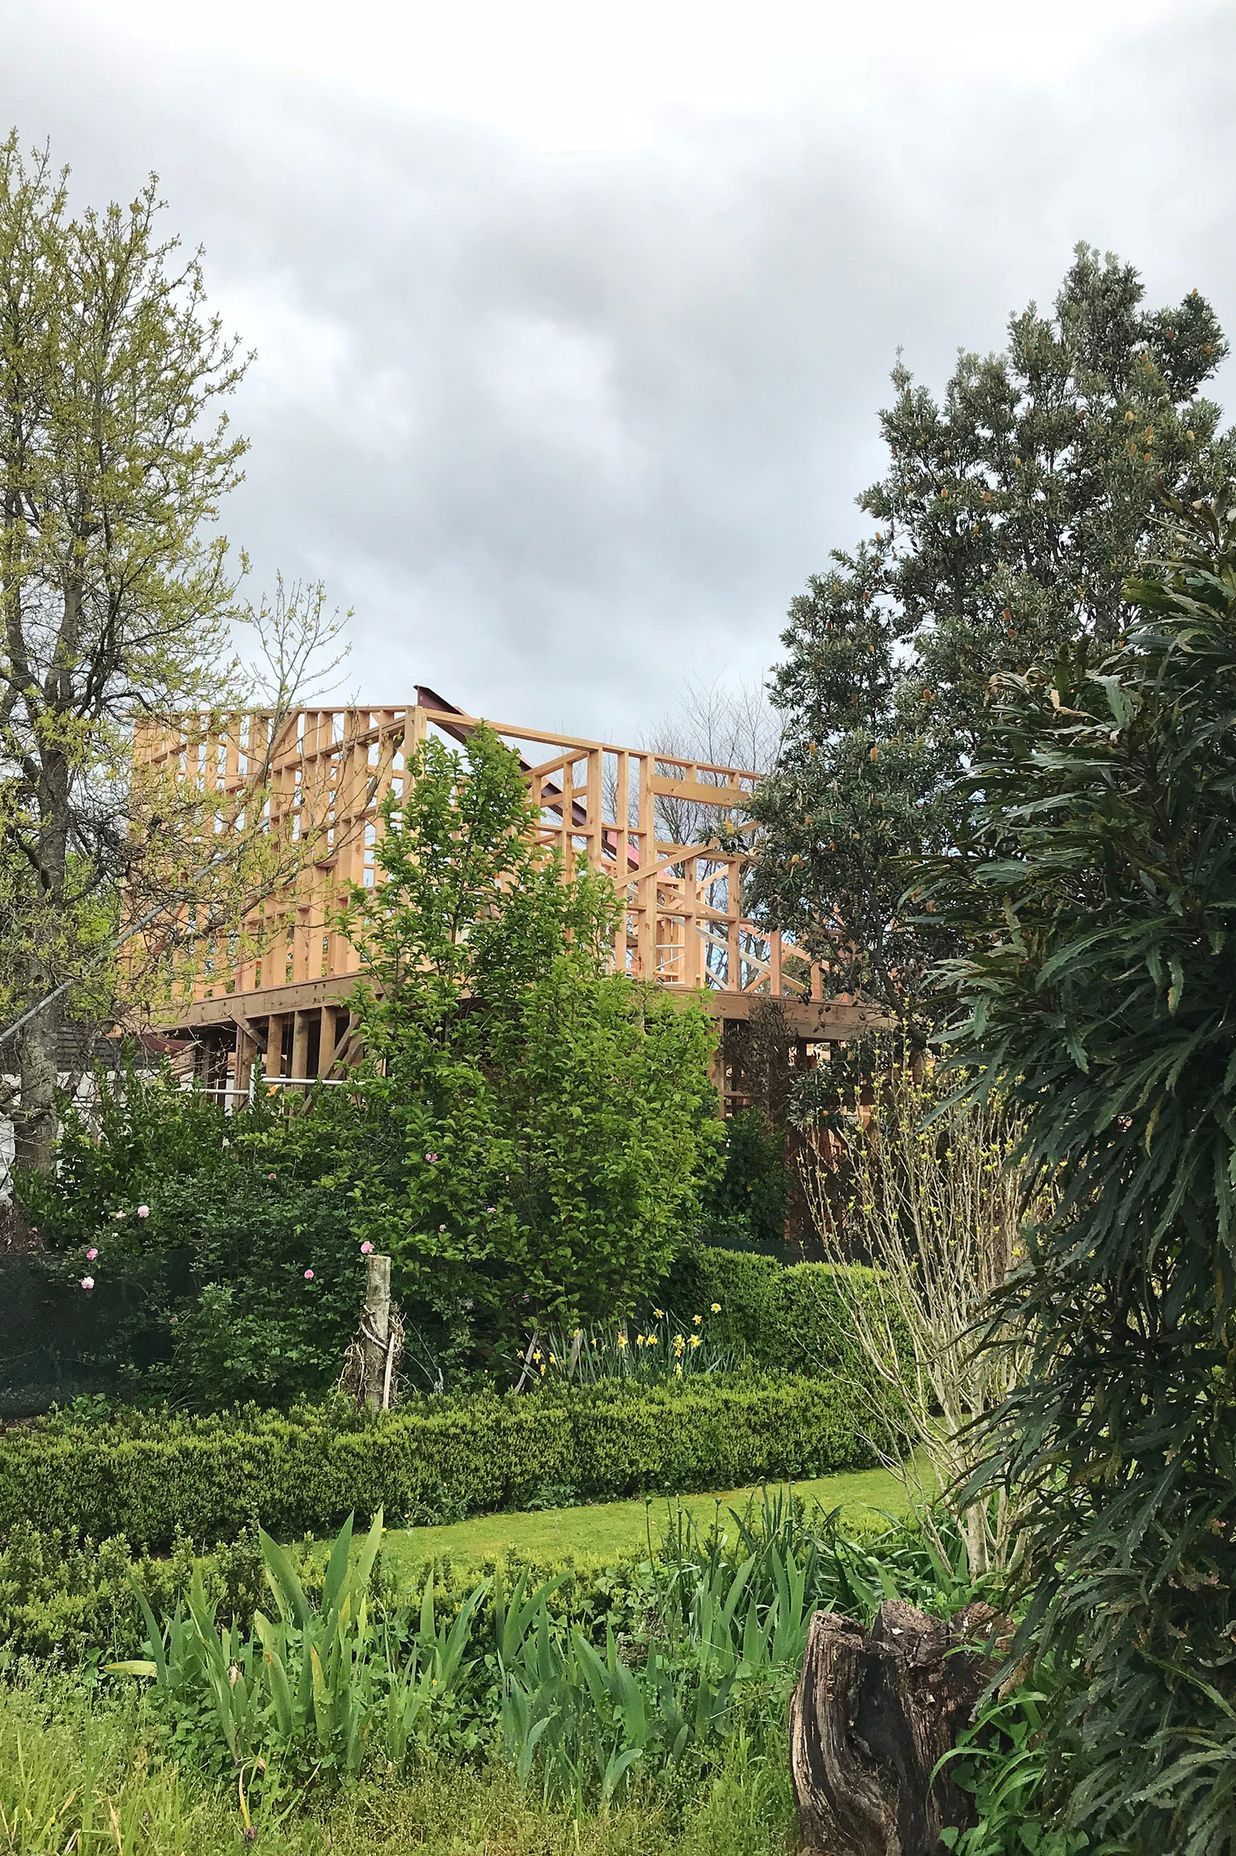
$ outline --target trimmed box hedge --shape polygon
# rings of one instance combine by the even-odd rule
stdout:
[[[885,1293],[880,1271],[860,1265],[836,1266],[812,1262],[786,1266],[773,1256],[714,1247],[696,1249],[680,1259],[662,1291],[666,1303],[677,1311],[707,1310],[717,1303],[721,1312],[708,1315],[710,1339],[760,1370],[853,1379],[870,1385],[871,1369],[855,1340],[849,1311],[853,1297],[879,1304]]]
[[[526,1507],[545,1491],[558,1501],[617,1498],[640,1493],[721,1489],[764,1479],[799,1479],[869,1465],[873,1459],[861,1432],[860,1396],[841,1379],[774,1376],[735,1380],[701,1378],[681,1386],[601,1386],[513,1396],[484,1393],[418,1401],[389,1414],[360,1419],[338,1404],[281,1416],[253,1411],[200,1419],[136,1416],[94,1426],[52,1420],[0,1431],[0,1535],[22,1523],[77,1539],[123,1534],[134,1547],[159,1550],[181,1537],[205,1544],[235,1539],[255,1519],[280,1538],[332,1530],[352,1511],[365,1516],[382,1507],[391,1526],[435,1522],[479,1512]]]

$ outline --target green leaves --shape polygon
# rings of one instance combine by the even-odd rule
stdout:
[[[1203,506],[1192,513],[1169,566],[1128,586],[1134,616],[1115,650],[1077,655],[1062,699],[1060,678],[1037,672],[1004,686],[972,779],[977,822],[960,855],[938,861],[930,891],[962,952],[945,969],[964,1009],[952,1048],[1027,1110],[1029,1163],[1061,1187],[1060,1211],[1026,1234],[1026,1260],[1002,1304],[1033,1336],[1027,1375],[990,1427],[980,1484],[1024,1477],[1034,1491],[1026,1537],[1031,1604],[1026,1630],[1065,1674],[1050,1724],[1058,1748],[1078,1739],[1063,1791],[1065,1828],[1124,1838],[1121,1849],[1209,1856],[1224,1846],[1236,1805],[1231,1755],[1236,1673],[1230,1622],[1236,1598],[1236,1546],[1230,1527],[1236,1444],[1236,1209],[1232,1189],[1236,1136],[1228,1086],[1236,1057],[1236,957],[1229,931],[1236,900],[1236,737],[1228,724],[1236,682],[1236,528],[1229,514]]]
[[[465,1309],[487,1343],[508,1344],[537,1324],[571,1322],[629,1306],[667,1267],[715,1163],[721,1138],[708,1071],[713,1033],[706,1016],[609,971],[618,903],[611,879],[583,868],[570,871],[537,844],[537,823],[517,757],[482,727],[458,754],[430,739],[415,755],[377,851],[385,881],[355,896],[348,932],[361,950],[368,993],[362,1002],[370,1059],[349,1175],[373,1241],[394,1256],[396,1290],[407,1305],[436,1305],[445,1320]]]
[[[967,840],[973,789],[966,780],[993,701],[1032,664],[1055,665],[1053,685],[1067,708],[1077,643],[1091,637],[1113,646],[1131,615],[1121,583],[1161,544],[1161,520],[1172,504],[1232,475],[1236,451],[1214,405],[1196,396],[1227,351],[1210,307],[1195,291],[1172,310],[1148,311],[1137,272],[1082,246],[1048,316],[1032,308],[1010,319],[1006,348],[985,358],[964,352],[939,399],[897,366],[892,404],[880,415],[888,467],[858,501],[875,525],[869,539],[833,559],[792,603],[773,695],[785,718],[785,746],[777,772],[756,797],[754,812],[761,828],[751,901],[823,962],[829,991],[879,1001],[926,1029],[942,1012],[927,983],[933,964],[952,953],[945,927],[911,890],[918,866]],[[1134,725],[1137,701],[1124,686],[1117,661],[1089,691],[1095,706],[1092,767],[1102,768],[1106,733]]]

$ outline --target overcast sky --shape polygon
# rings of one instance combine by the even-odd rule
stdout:
[[[349,682],[369,701],[404,702],[418,681],[491,718],[634,742],[673,704],[684,680],[757,678],[775,657],[786,605],[808,575],[864,530],[852,499],[880,467],[876,416],[898,346],[915,374],[938,386],[956,349],[998,346],[1009,310],[1052,297],[1079,238],[1136,262],[1157,302],[1199,287],[1236,333],[1236,12],[1231,0],[1074,0],[773,4],[766,0],[523,0],[332,0],[2,0],[0,87],[5,118],[72,166],[79,198],[130,197],[148,170],[159,171],[175,231],[205,247],[211,298],[258,354],[234,411],[254,445],[225,526],[253,557],[256,578],[321,576],[336,604],[355,609]]]

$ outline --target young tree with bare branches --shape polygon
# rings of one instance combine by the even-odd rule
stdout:
[[[851,1272],[841,1266],[834,1277],[854,1340],[872,1372],[871,1436],[889,1464],[904,1474],[911,1497],[956,1490],[972,1459],[974,1427],[1005,1401],[1021,1367],[1022,1353],[1007,1332],[1002,1347],[984,1346],[989,1298],[1006,1283],[1023,1222],[1033,1209],[1028,1175],[1018,1156],[1024,1130],[1018,1118],[990,1099],[946,1109],[936,1071],[920,1072],[900,1048],[883,1050],[849,1104],[827,1116],[828,1141],[821,1143],[809,1119],[799,1158],[816,1236],[828,1261],[845,1266],[858,1251],[882,1272],[883,1294],[862,1295]],[[957,1512],[974,1578],[1006,1562],[1015,1542],[1016,1493],[1006,1488],[991,1498],[964,1503]]]
[[[0,1020],[6,1032],[0,1067],[20,1072],[13,1112],[18,1162],[45,1166],[54,1140],[57,1048],[66,1010],[89,1007],[105,1021],[113,1008],[120,890],[166,891],[169,848],[176,894],[145,899],[174,920],[215,905],[237,880],[237,835],[253,828],[257,805],[209,818],[189,789],[152,796],[134,781],[130,752],[133,727],[142,717],[234,708],[253,697],[253,680],[237,662],[235,626],[249,622],[277,704],[287,705],[310,663],[339,631],[319,588],[285,591],[255,611],[241,603],[227,542],[214,526],[223,497],[239,480],[246,441],[231,430],[224,408],[248,361],[208,309],[200,258],[160,235],[157,183],[151,178],[130,205],[72,211],[65,172],[54,171],[47,151],[25,156],[15,131],[0,147]]]

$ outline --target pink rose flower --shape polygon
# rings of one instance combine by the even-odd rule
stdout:
[[[89,1275],[81,1279],[81,1286],[84,1291],[92,1291],[95,1285],[94,1278]]]
[[[99,1253],[97,1247],[91,1247],[86,1250],[85,1254],[87,1262],[93,1262],[97,1257]]]
[[[314,1279],[314,1272],[312,1268],[307,1268],[304,1272],[304,1280],[311,1281]]]
[[[438,1152],[430,1151],[425,1154],[426,1161],[431,1164],[437,1163],[439,1159]]]
[[[276,1173],[273,1171],[267,1173],[267,1177],[269,1181],[274,1181],[276,1178]]]
[[[149,1206],[142,1204],[136,1208],[136,1215],[143,1220],[149,1216]]]
[[[370,1255],[373,1251],[373,1244],[367,1240],[360,1245],[360,1253],[365,1256]]]

